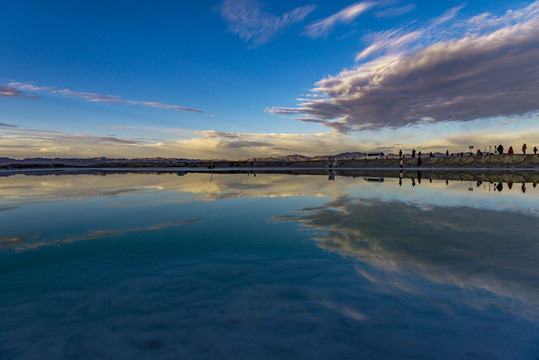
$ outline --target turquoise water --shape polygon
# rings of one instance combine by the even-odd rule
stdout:
[[[412,184],[410,179],[386,178],[380,183],[359,178],[306,175],[250,174],[113,174],[105,176],[87,175],[37,176],[15,175],[0,179],[0,359],[66,358],[87,359],[256,359],[539,359],[539,190],[528,183],[524,194],[519,183],[498,193],[493,184],[436,180]]]

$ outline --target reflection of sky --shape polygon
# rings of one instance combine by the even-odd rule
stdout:
[[[526,184],[526,193],[521,193],[521,184],[514,184],[513,189],[509,190],[506,183],[501,193],[494,190],[495,184],[483,183],[478,188],[476,182],[462,181],[450,181],[447,186],[445,181],[435,180],[431,183],[426,179],[422,179],[421,185],[415,180],[416,184],[413,188],[411,179],[404,179],[402,187],[398,187],[398,179],[386,178],[383,184],[374,184],[368,183],[343,193],[359,198],[368,199],[378,199],[384,201],[399,201],[426,207],[430,206],[447,207],[463,206],[488,210],[511,210],[539,216],[539,209],[537,205],[539,198],[539,188],[533,188],[531,184]],[[468,190],[471,186],[473,191]]]
[[[36,177],[20,175],[2,178],[0,182],[0,210],[8,208],[20,203],[31,202],[55,201],[69,199],[82,199],[99,196],[111,197],[123,195],[124,200],[141,201],[136,196],[132,199],[124,196],[145,193],[161,194],[164,199],[158,201],[214,200],[226,198],[259,197],[292,197],[296,196],[333,198],[343,194],[366,199],[392,200],[418,204],[422,206],[440,206],[444,207],[465,206],[481,209],[498,210],[513,210],[536,215],[539,198],[539,188],[533,188],[531,184],[526,184],[526,194],[521,192],[521,184],[515,183],[510,191],[505,183],[502,193],[494,191],[494,185],[485,183],[477,187],[475,182],[461,181],[450,181],[448,186],[444,181],[436,180],[430,183],[424,178],[420,184],[416,181],[416,186],[412,187],[410,179],[404,179],[402,187],[398,187],[398,179],[386,177],[384,183],[368,183],[362,177],[354,178],[337,176],[335,181],[328,181],[326,176],[295,176],[279,174],[257,174],[255,178],[250,174],[198,174],[192,173],[179,177],[173,174],[151,175],[126,174],[101,176],[79,175],[47,176]],[[475,190],[469,191],[470,186]]]
[[[410,178],[400,187],[397,179],[387,179],[381,184],[367,182],[362,178],[337,177],[331,182],[324,176],[193,174],[183,175],[123,175],[15,176],[1,179],[0,226],[0,328],[8,329],[9,344],[0,338],[0,351],[14,357],[73,357],[84,353],[89,358],[103,358],[107,354],[145,358],[155,356],[197,358],[219,358],[225,353],[232,358],[417,358],[466,359],[527,358],[539,352],[539,293],[538,190],[531,187],[523,195],[517,183],[512,191],[488,192],[488,185],[468,192],[469,182],[424,181],[412,188]]]
[[[539,301],[539,243],[537,237],[539,226],[535,216],[506,211],[480,210],[465,206],[454,206],[450,208],[432,206],[428,209],[414,203],[358,199],[343,196],[317,207],[307,207],[294,214],[278,217],[279,221],[299,221],[309,229],[323,231],[322,235],[315,238],[320,247],[337,252],[342,255],[358,258],[361,263],[368,264],[375,269],[375,276],[362,269],[361,274],[375,283],[397,289],[414,292],[417,280],[404,285],[399,283],[399,278],[406,278],[408,274],[440,284],[449,284],[470,291],[474,295],[467,300],[475,306],[484,307],[495,306],[511,312],[518,312],[524,316],[539,319],[538,305]],[[479,296],[481,292],[497,295],[492,297]]]

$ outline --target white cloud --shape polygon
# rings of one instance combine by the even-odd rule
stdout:
[[[274,37],[285,30],[290,26],[303,20],[315,9],[315,5],[309,5],[296,8],[279,16],[266,12],[262,3],[255,0],[224,0],[218,7],[221,16],[228,24],[228,30],[237,35],[243,40],[254,47],[269,42]]]
[[[416,7],[415,4],[409,4],[399,7],[392,7],[382,10],[375,12],[375,16],[379,18],[388,18],[400,16],[415,10]]]
[[[333,29],[335,25],[342,23],[349,23],[355,20],[360,15],[374,6],[375,2],[359,2],[345,8],[334,14],[324,19],[315,22],[305,27],[305,31],[304,34],[312,38],[319,38],[327,36],[329,32]]]
[[[452,21],[460,8],[455,8],[421,28],[408,32],[398,30],[384,34],[357,57],[359,61],[380,51],[386,52],[377,58],[319,81],[313,91],[324,95],[328,98],[315,98],[301,102],[297,108],[270,107],[269,112],[294,116],[301,120],[316,121],[333,128],[337,120],[341,129],[364,129],[395,128],[420,123],[426,118],[431,118],[432,122],[453,121],[467,121],[485,118],[523,114],[539,109],[539,32],[538,1],[525,8],[513,11],[491,21],[496,27],[476,28],[477,19],[468,22]],[[427,46],[420,48],[418,40],[423,41],[423,36],[428,36]],[[442,40],[435,37],[435,33],[442,34]],[[444,23],[447,29],[440,28]]]

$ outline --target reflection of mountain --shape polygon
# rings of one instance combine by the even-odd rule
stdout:
[[[391,283],[401,290],[414,291],[407,285],[397,284],[394,279],[405,273],[436,283],[459,286],[469,292],[469,300],[475,306],[487,306],[493,304],[481,304],[482,299],[491,297],[474,296],[484,291],[497,294],[502,300],[496,305],[508,311],[517,311],[533,317],[539,317],[539,243],[537,236],[539,232],[539,223],[536,217],[512,212],[501,212],[489,210],[479,210],[467,207],[426,207],[394,201],[386,202],[375,200],[354,200],[343,196],[321,206],[303,209],[297,214],[278,217],[277,221],[299,221],[308,227],[324,233],[316,239],[320,247],[335,251],[342,255],[355,257],[381,271],[385,276],[364,273],[365,277],[382,285]]]

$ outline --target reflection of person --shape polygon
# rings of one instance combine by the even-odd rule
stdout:
[[[496,185],[496,189],[499,191],[497,192],[501,192],[503,189],[503,185],[500,181],[497,186]]]
[[[525,193],[526,191],[525,183],[522,183],[522,188],[521,186],[522,193]]]
[[[399,163],[401,169],[402,169],[404,165],[403,163],[403,159],[401,156]]]
[[[417,162],[417,166],[420,167],[421,167],[422,162],[422,158],[420,157],[418,157]]]
[[[508,183],[507,184],[507,185],[510,191],[512,189],[513,185],[513,184],[514,183],[510,182]]]
[[[417,174],[418,184],[421,184],[422,174],[420,171],[417,171]]]
[[[449,183],[449,182],[446,178],[446,187]]]
[[[415,187],[416,183],[415,185],[415,180],[416,179],[412,178],[412,186]]]

